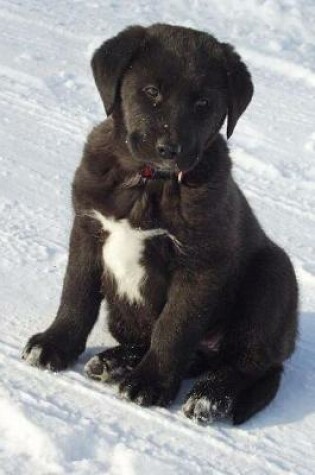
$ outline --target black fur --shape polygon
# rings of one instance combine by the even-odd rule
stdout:
[[[103,295],[107,298],[109,330],[121,346],[101,353],[87,369],[89,376],[121,383],[120,391],[128,398],[144,405],[156,404],[167,405],[175,398],[182,379],[187,376],[203,374],[190,393],[184,408],[186,415],[203,421],[230,416],[237,425],[268,404],[277,392],[283,363],[293,353],[297,331],[297,285],[293,268],[286,253],[267,237],[231,174],[231,163],[226,143],[218,132],[227,116],[227,137],[231,136],[238,120],[251,100],[253,87],[247,68],[229,44],[221,43],[210,35],[190,29],[165,25],[154,25],[148,28],[131,27],[104,43],[94,54],[92,64],[95,80],[109,117],[92,131],[88,138],[81,163],[76,173],[73,185],[74,224],[71,236],[69,260],[57,317],[46,331],[31,338],[23,355],[33,364],[59,370],[72,363],[84,349],[88,335],[96,320]],[[115,279],[103,268],[102,247],[109,235],[90,214],[92,209],[117,220],[126,219],[132,227],[144,230],[163,228],[177,241],[162,234],[146,241],[142,262],[147,276],[141,287],[143,304],[132,303],[118,294]],[[142,180],[138,173],[148,164],[156,169],[170,172],[160,179]],[[39,347],[41,352],[30,357],[33,347]]]

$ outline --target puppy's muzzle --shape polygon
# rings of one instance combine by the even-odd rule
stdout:
[[[177,144],[170,143],[163,141],[158,141],[157,145],[156,146],[156,150],[159,156],[164,159],[176,159],[180,153],[181,153],[182,149],[181,145]]]

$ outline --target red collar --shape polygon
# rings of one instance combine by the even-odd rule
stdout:
[[[152,179],[164,179],[171,178],[172,175],[175,175],[179,184],[183,181],[184,173],[181,171],[173,173],[169,171],[166,171],[155,169],[149,165],[145,165],[143,169],[142,169],[140,173],[141,177],[145,180]]]

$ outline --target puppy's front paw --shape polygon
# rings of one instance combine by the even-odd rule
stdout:
[[[145,351],[143,348],[134,346],[115,346],[117,347],[110,348],[96,355],[89,360],[85,366],[85,371],[88,377],[101,382],[116,383],[122,381],[141,360]]]
[[[26,362],[32,366],[48,369],[52,371],[59,371],[68,367],[78,356],[80,352],[78,351],[69,351],[69,345],[62,344],[62,339],[45,332],[37,334],[30,338],[22,353],[22,357]]]
[[[125,378],[119,387],[120,394],[125,398],[143,406],[149,406],[153,405],[162,406],[168,406],[174,399],[177,393],[179,386],[179,382],[171,381],[163,381],[155,372],[145,371],[139,367],[132,371],[130,375]]]
[[[210,423],[227,418],[230,415],[232,406],[232,398],[228,396],[220,396],[211,393],[207,384],[200,382],[193,389],[189,394],[187,399],[183,407],[183,411],[186,416],[201,423]]]

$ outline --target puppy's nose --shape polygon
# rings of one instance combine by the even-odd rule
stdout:
[[[169,159],[175,159],[181,151],[181,146],[177,144],[166,143],[162,142],[158,142],[156,148],[156,149],[158,153],[162,158]]]

